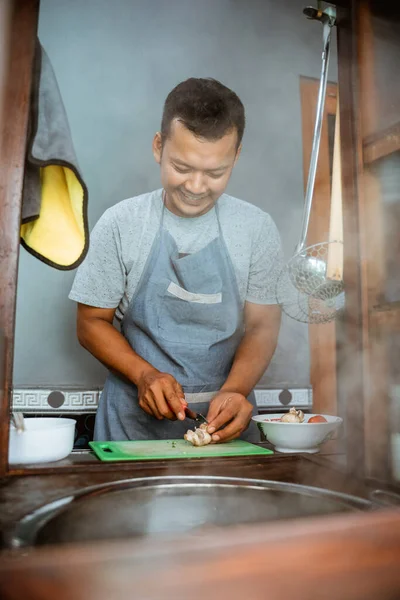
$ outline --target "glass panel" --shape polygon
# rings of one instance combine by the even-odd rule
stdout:
[[[379,181],[379,188],[382,200],[381,206],[382,210],[382,217],[385,263],[385,280],[383,292],[384,296],[386,302],[396,302],[400,301],[400,151],[381,160],[373,169]]]
[[[377,92],[376,101],[377,117],[375,125],[377,131],[387,129],[400,121],[400,79],[398,75],[400,56],[400,19],[399,10],[394,7],[395,3],[390,3],[390,11],[386,3],[380,0],[371,2],[373,14],[371,22],[373,41],[373,71],[375,88]]]

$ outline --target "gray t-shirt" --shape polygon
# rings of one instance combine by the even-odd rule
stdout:
[[[159,227],[163,208],[162,189],[125,200],[109,208],[101,217],[91,233],[89,253],[77,272],[69,298],[80,303],[101,308],[117,308],[116,315],[121,320],[137,287]],[[271,217],[260,209],[251,204],[224,194],[217,200],[218,212],[221,229],[235,272],[241,300],[261,304],[276,304],[275,288],[278,275],[282,267],[282,253],[279,233]],[[180,253],[193,253],[200,250],[219,234],[215,207],[204,215],[194,218],[185,218],[175,215],[168,210],[164,209],[164,226],[175,239]]]

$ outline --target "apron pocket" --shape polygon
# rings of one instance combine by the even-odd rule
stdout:
[[[225,306],[222,302],[222,293],[212,294],[197,294],[189,292],[176,284],[171,285],[172,281],[164,294],[158,313],[158,327],[160,337],[168,341],[181,344],[187,344],[210,345],[233,334],[236,328],[236,318],[230,319]]]
[[[175,283],[171,281],[167,289],[168,293],[176,297],[189,302],[193,302],[199,304],[220,304],[222,301],[222,293],[212,294],[207,294],[193,293],[186,290]]]

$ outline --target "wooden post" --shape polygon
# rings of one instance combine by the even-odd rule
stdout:
[[[357,108],[358,94],[357,83],[358,79],[357,62],[357,33],[355,28],[357,8],[353,1],[351,9],[338,9],[338,80],[340,92],[341,154],[344,236],[344,275],[346,299],[344,316],[337,324],[338,397],[339,414],[344,418],[345,428],[344,435],[348,470],[350,474],[364,475],[365,467],[364,422],[364,398],[363,339],[363,310],[361,294],[361,260],[359,238],[359,176],[361,147],[358,126],[358,113]]]
[[[12,0],[10,10],[10,18],[8,28],[8,60],[0,82],[3,98],[3,117],[1,121],[0,178],[0,334],[3,339],[3,348],[0,365],[2,372],[0,398],[0,477],[7,473],[8,459],[9,416],[11,399],[17,278],[20,235],[21,203],[31,82],[31,74],[34,54],[39,6],[39,0]]]

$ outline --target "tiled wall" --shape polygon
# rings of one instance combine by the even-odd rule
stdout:
[[[29,413],[42,413],[46,412],[57,413],[92,413],[96,412],[101,391],[100,389],[89,390],[59,389],[36,389],[20,388],[13,391],[13,409]],[[260,409],[279,410],[292,406],[312,409],[312,390],[307,388],[293,389],[255,389],[257,404]]]

